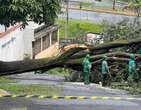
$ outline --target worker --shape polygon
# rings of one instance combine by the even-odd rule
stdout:
[[[91,69],[90,56],[91,55],[87,54],[83,61],[83,65],[82,63],[83,67],[83,72],[84,84],[88,85],[89,84],[90,84],[89,78]]]
[[[133,81],[137,81],[138,83],[139,77],[139,76],[136,70],[136,63],[134,54],[130,54],[130,60],[128,66],[128,81],[132,82]]]
[[[109,84],[109,80],[111,75],[110,74],[110,73],[107,60],[107,56],[104,55],[102,59],[102,72],[101,70],[102,74],[102,86],[105,86]]]

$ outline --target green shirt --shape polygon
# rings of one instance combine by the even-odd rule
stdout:
[[[102,74],[108,74],[109,72],[108,64],[107,61],[103,60],[105,61],[102,61]]]
[[[129,68],[129,73],[134,72],[136,71],[136,67],[135,60],[130,60],[129,63],[128,70]]]
[[[91,63],[90,62],[86,57],[83,61],[83,72],[90,72],[91,67]]]

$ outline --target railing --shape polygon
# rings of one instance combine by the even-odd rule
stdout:
[[[64,39],[66,38],[60,38],[60,48],[64,48],[62,47],[72,44],[83,44],[94,45],[98,44],[103,43],[103,36],[102,35],[97,38],[88,40],[86,39],[88,38],[84,37],[70,38]]]
[[[64,48],[63,47],[68,45],[71,44],[84,44],[85,42],[86,41],[82,38],[70,38],[64,39],[66,38],[61,38],[60,41],[60,48]]]

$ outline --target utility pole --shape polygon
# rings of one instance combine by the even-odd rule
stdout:
[[[116,0],[113,0],[113,10],[115,10],[116,2]]]
[[[67,39],[68,35],[68,29],[69,17],[69,0],[65,0],[66,10],[66,16],[65,29],[65,39]]]
[[[81,15],[82,3],[80,1],[80,21],[81,19]]]
[[[67,5],[66,9],[67,15],[67,24],[68,26],[69,18],[69,0],[67,0]]]

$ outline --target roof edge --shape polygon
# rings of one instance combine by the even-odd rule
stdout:
[[[13,32],[17,29],[21,27],[21,24],[20,23],[16,25],[11,28],[5,32],[0,33],[0,38],[2,38],[11,33],[12,32]]]

